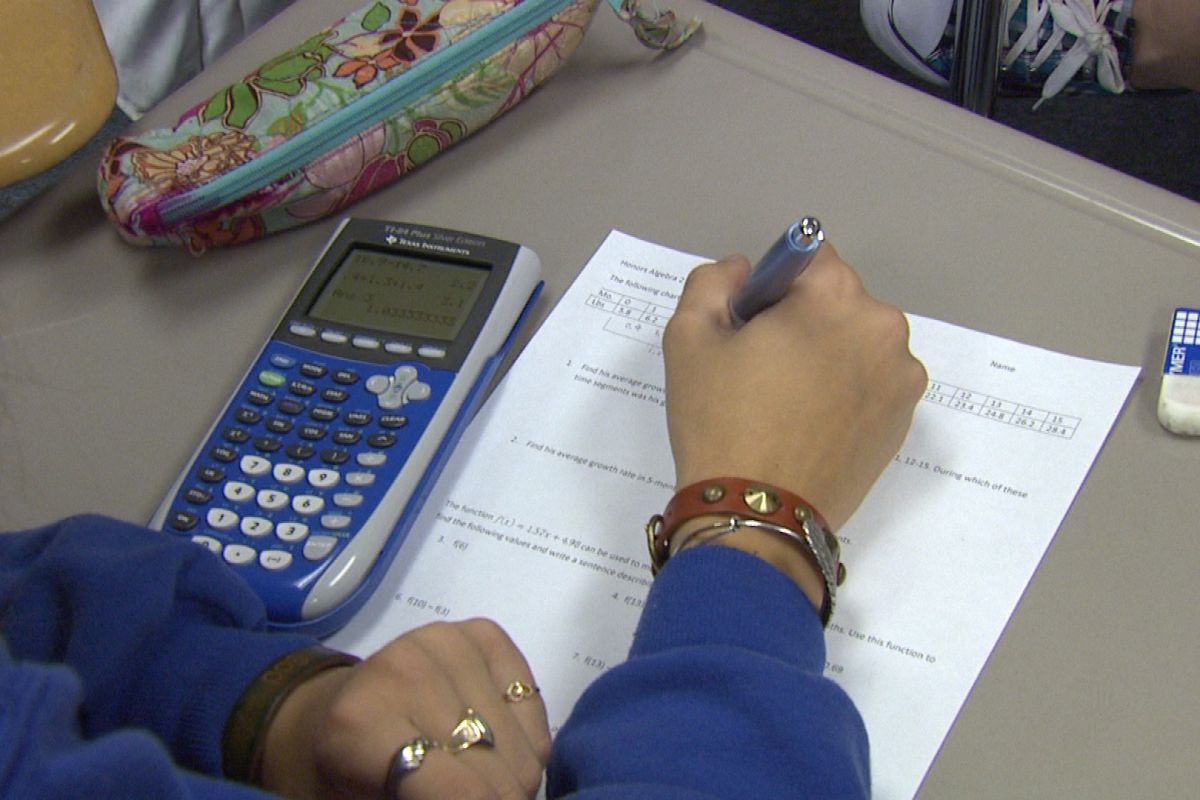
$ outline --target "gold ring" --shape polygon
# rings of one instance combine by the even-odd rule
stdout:
[[[390,764],[385,784],[385,793],[388,798],[397,798],[399,789],[398,783],[404,775],[415,770],[420,767],[427,753],[438,746],[436,742],[425,737],[419,735],[397,751]]]
[[[519,680],[513,680],[507,687],[504,693],[504,698],[507,702],[514,703],[520,702],[535,694],[540,692],[539,688],[525,683]]]
[[[444,749],[450,752],[458,752],[476,745],[493,746],[494,742],[493,732],[485,720],[473,708],[467,708],[463,718],[456,726],[445,743]]]

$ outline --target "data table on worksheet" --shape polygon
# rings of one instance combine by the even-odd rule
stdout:
[[[922,400],[960,412],[975,415],[994,422],[1011,425],[1042,434],[1071,438],[1081,422],[1078,417],[1056,411],[1040,408],[937,380],[931,379]],[[668,321],[675,311],[675,305],[605,288],[598,288],[586,297],[586,306],[603,314],[602,329],[607,333],[635,340],[654,348],[661,348],[663,332]]]

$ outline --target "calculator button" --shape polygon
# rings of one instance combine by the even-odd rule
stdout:
[[[377,403],[380,408],[386,410],[394,410],[403,406],[404,402],[404,395],[403,391],[393,388],[378,396]]]
[[[377,338],[361,335],[357,335],[352,338],[352,345],[357,348],[371,350],[379,349],[381,342]]]
[[[267,459],[254,455],[246,455],[241,458],[240,467],[243,474],[253,477],[261,476],[269,472],[271,468],[271,464]]]
[[[291,431],[294,425],[293,421],[284,417],[272,417],[267,419],[264,426],[268,431],[278,434],[285,434]]]
[[[222,430],[222,438],[227,441],[234,444],[241,444],[247,442],[250,438],[249,432],[245,429],[234,426],[228,426]]]
[[[334,382],[345,385],[355,384],[358,379],[358,375],[355,371],[347,369],[338,369],[333,372],[332,377]]]
[[[297,542],[302,540],[309,534],[309,528],[307,524],[296,522],[284,522],[279,524],[276,531],[276,535],[281,541],[288,542]]]
[[[287,506],[289,498],[287,494],[279,490],[267,489],[263,489],[258,492],[257,497],[257,502],[260,507],[268,511],[277,511]]]
[[[338,507],[343,508],[355,508],[360,506],[363,502],[364,496],[356,492],[341,492],[333,495],[333,504]]]
[[[198,517],[195,513],[183,510],[179,510],[172,512],[167,523],[174,529],[183,532],[190,530],[198,524]]]
[[[320,333],[320,338],[324,341],[335,344],[345,344],[349,339],[348,335],[339,331],[331,330],[327,330]]]
[[[338,413],[337,409],[329,406],[315,406],[309,411],[309,416],[315,420],[323,422],[328,422],[338,418]]]
[[[345,450],[332,448],[328,448],[321,451],[320,456],[321,460],[326,463],[332,465],[339,465],[345,463],[349,458],[349,452]]]
[[[275,388],[283,385],[286,381],[285,376],[277,371],[264,369],[258,373],[258,380],[261,385],[271,388]]]
[[[365,387],[367,391],[373,394],[381,394],[386,391],[391,387],[391,381],[389,377],[385,375],[378,374],[370,376],[365,383]]]
[[[246,395],[247,401],[255,405],[263,406],[268,405],[272,402],[274,396],[269,392],[255,388],[248,391]]]
[[[361,435],[358,431],[342,429],[334,432],[332,439],[335,444],[346,446],[350,446],[355,444],[360,440]]]
[[[379,432],[368,437],[368,444],[373,447],[382,448],[390,447],[396,443],[396,435],[386,432]]]
[[[205,518],[206,523],[211,527],[217,530],[229,530],[233,528],[238,524],[239,516],[235,513],[227,509],[219,508],[213,508],[208,511]]]
[[[306,460],[314,455],[315,451],[315,447],[306,443],[293,443],[288,445],[285,451],[288,457],[298,461]]]
[[[323,489],[330,488],[338,484],[340,480],[340,473],[335,470],[320,468],[309,471],[308,481],[314,488]]]
[[[303,411],[305,407],[303,403],[293,398],[281,398],[277,404],[277,408],[280,412],[291,415],[298,414]]]
[[[308,362],[302,363],[299,370],[302,375],[312,378],[319,378],[325,376],[329,370],[324,365]]]
[[[324,437],[326,432],[326,428],[319,425],[306,424],[299,427],[298,433],[301,438],[308,440],[318,440]]]
[[[376,476],[372,473],[366,472],[351,472],[346,474],[345,480],[348,485],[354,487],[365,487],[373,484]]]
[[[412,354],[414,348],[411,344],[404,342],[390,341],[385,343],[384,348],[389,353],[401,355],[408,355]]]
[[[261,419],[261,413],[256,410],[246,407],[241,407],[234,413],[234,418],[239,422],[246,425],[253,425],[258,423]]]
[[[227,463],[235,460],[237,456],[237,450],[224,445],[217,445],[210,449],[209,454],[214,460]]]
[[[380,426],[386,428],[395,429],[403,427],[407,424],[408,420],[406,416],[395,414],[386,414],[380,416],[379,421]]]
[[[344,389],[337,387],[328,387],[321,390],[320,397],[324,400],[331,403],[339,403],[345,401],[348,396],[348,392]]]
[[[240,525],[240,529],[243,534],[249,537],[259,537],[268,535],[273,529],[273,523],[265,517],[249,516],[243,518]]]
[[[299,322],[292,322],[289,326],[288,331],[294,335],[308,338],[316,335],[317,331],[313,325]]]
[[[216,539],[212,537],[204,535],[196,535],[191,537],[191,541],[205,547],[211,552],[219,554],[222,549],[222,544]]]
[[[281,353],[277,353],[270,356],[270,362],[272,365],[284,370],[289,369],[295,365],[296,359],[288,355]]]
[[[332,513],[321,516],[321,526],[330,530],[343,530],[349,527],[351,522],[351,518],[348,514]]]
[[[202,505],[208,503],[211,499],[212,493],[198,486],[194,486],[186,490],[183,497],[186,501],[195,505]]]
[[[418,381],[410,385],[405,393],[405,401],[422,401],[429,398],[432,390],[429,384]]]
[[[272,453],[277,451],[281,448],[282,442],[276,437],[262,435],[254,438],[253,445],[258,451],[266,453]]]
[[[372,416],[370,412],[359,410],[347,411],[343,416],[343,421],[347,424],[355,426],[363,426],[368,424],[372,421]]]
[[[268,570],[275,571],[286,569],[292,562],[293,557],[290,552],[279,550],[266,550],[259,554],[259,565]]]
[[[286,463],[275,464],[272,474],[275,480],[282,484],[291,484],[296,483],[303,479],[305,475],[305,469],[297,465]]]
[[[232,565],[244,565],[252,562],[256,559],[257,553],[253,548],[245,545],[237,544],[229,544],[224,547],[223,556],[226,562]]]
[[[239,503],[247,500],[254,496],[255,492],[254,487],[246,483],[238,481],[231,481],[225,484],[223,492],[225,498],[231,502]]]
[[[313,495],[297,495],[292,501],[292,508],[297,514],[310,515],[320,513],[323,509],[325,505],[323,498]]]
[[[393,374],[393,385],[401,389],[406,387],[418,378],[419,373],[415,366],[408,365],[404,365],[397,368]]]
[[[446,357],[447,351],[444,347],[432,345],[424,345],[417,349],[417,355],[425,358],[436,359],[441,359]]]
[[[297,396],[311,396],[316,390],[316,386],[310,382],[295,379],[288,382],[288,391]]]
[[[200,469],[197,476],[203,481],[209,483],[216,483],[222,481],[225,476],[224,470],[218,467],[209,465]]]
[[[367,467],[378,467],[384,464],[388,460],[385,453],[373,451],[359,453],[355,460],[360,466]]]
[[[322,559],[329,555],[336,546],[338,540],[336,537],[320,535],[314,535],[306,541],[303,550],[303,555],[307,560],[317,561]]]

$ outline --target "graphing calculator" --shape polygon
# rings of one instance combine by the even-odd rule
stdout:
[[[375,588],[401,544],[452,449],[481,402],[489,382],[541,288],[539,259],[530,248],[474,234],[419,225],[349,218],[338,227],[287,310],[152,519],[151,526],[206,546],[235,568],[264,599],[272,627],[326,636],[342,626]]]

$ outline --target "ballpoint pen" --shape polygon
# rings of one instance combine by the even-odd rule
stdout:
[[[819,221],[813,217],[804,217],[791,225],[768,250],[752,270],[746,281],[730,300],[730,314],[735,327],[739,328],[753,316],[782,298],[795,278],[808,266],[825,237]]]

